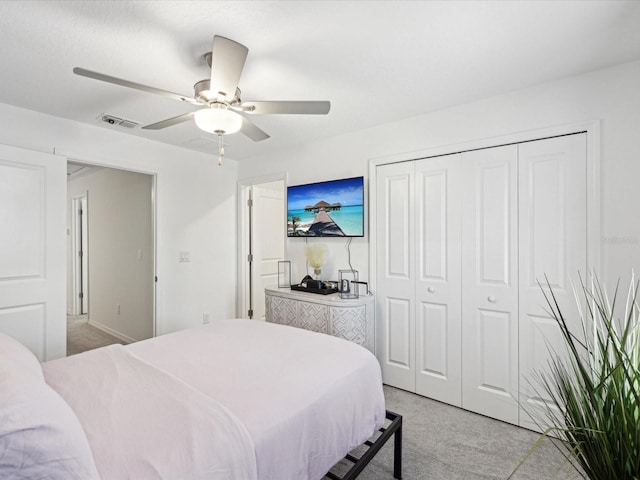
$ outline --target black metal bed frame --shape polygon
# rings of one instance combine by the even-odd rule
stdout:
[[[394,437],[394,454],[393,477],[398,480],[401,480],[402,462],[402,416],[396,413],[386,410],[386,418],[392,422],[385,427],[380,428],[381,435],[374,441],[368,440],[364,443],[368,448],[364,454],[359,458],[347,453],[345,459],[354,465],[341,477],[329,471],[324,477],[333,480],[355,480],[362,471],[392,436]]]

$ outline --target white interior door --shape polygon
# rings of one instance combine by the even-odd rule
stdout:
[[[0,145],[0,331],[13,337],[25,344],[42,361],[66,356],[66,229],[65,207],[66,183],[66,158],[58,156]]]
[[[376,235],[377,245],[376,302],[377,346],[376,350],[382,371],[383,381],[387,384],[411,391],[415,391],[416,380],[415,375],[415,255],[414,174],[414,161],[377,167],[376,210]]]
[[[416,281],[416,338],[416,393],[461,407],[461,221],[461,199],[460,154],[415,161],[416,247],[417,264]]]
[[[81,220],[82,218],[81,231],[81,239],[80,243],[82,252],[80,269],[81,277],[81,284],[82,293],[80,310],[81,308],[81,314],[88,314],[89,298],[89,283],[88,264],[89,260],[88,237],[88,203],[86,195],[80,199],[80,204],[82,211]]]
[[[518,249],[517,210],[518,206],[517,175],[517,145],[468,152],[462,155],[463,185],[462,242],[462,349],[463,376],[462,399],[463,408],[516,424],[518,420]]]
[[[549,347],[560,354],[565,354],[564,343],[555,321],[545,312],[546,303],[538,282],[545,284],[547,277],[563,313],[569,322],[577,320],[577,309],[569,279],[577,280],[578,272],[586,273],[587,246],[586,201],[586,133],[523,143],[519,146],[520,232],[519,278],[520,294],[520,401],[525,407],[520,416],[520,425],[535,429],[536,425],[525,410],[537,412],[536,422],[544,423],[545,404],[548,398],[534,380],[532,373],[548,371]]]
[[[88,313],[88,270],[87,266],[88,258],[87,198],[86,193],[82,196],[74,197],[71,203],[71,233],[72,237],[70,253],[71,257],[71,269],[72,281],[71,285],[72,295],[72,311],[73,315],[80,315]]]
[[[285,241],[283,224],[285,216],[284,203],[284,184],[281,180],[251,187],[253,204],[252,223],[252,253],[253,257],[252,272],[253,318],[261,320],[265,319],[265,288],[273,288],[278,286],[278,261],[284,260],[284,245]]]

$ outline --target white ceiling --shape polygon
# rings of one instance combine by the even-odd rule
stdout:
[[[190,122],[154,132],[108,125],[97,120],[104,113],[147,124],[187,112],[194,107],[166,98],[77,76],[71,70],[77,66],[192,97],[192,84],[209,76],[202,55],[210,50],[214,33],[246,44],[250,52],[240,82],[243,100],[331,100],[332,108],[328,116],[253,116],[254,122],[272,137],[257,144],[238,133],[227,138],[226,156],[239,160],[296,144],[349,132],[640,58],[640,1],[628,1],[168,1],[0,1],[0,102],[215,154],[216,141]]]

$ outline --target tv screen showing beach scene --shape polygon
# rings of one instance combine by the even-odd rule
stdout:
[[[292,237],[364,237],[364,177],[351,178],[287,187],[287,236]]]

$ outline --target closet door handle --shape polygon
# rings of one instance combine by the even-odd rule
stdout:
[[[494,296],[490,296],[486,299],[491,303],[495,303],[497,300],[498,299]]]
[[[435,292],[435,288],[433,287],[428,287],[427,290],[429,293],[433,293]]]

